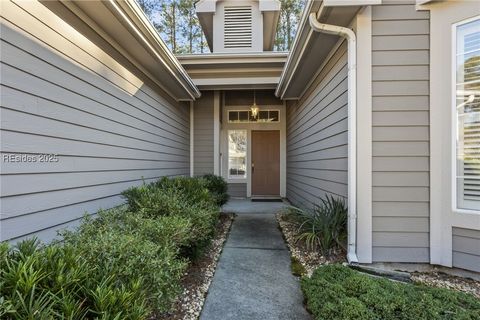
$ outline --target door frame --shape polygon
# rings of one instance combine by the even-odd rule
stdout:
[[[218,142],[220,145],[221,176],[224,177],[229,184],[246,184],[247,189],[246,191],[248,199],[252,196],[251,187],[251,153],[252,151],[251,146],[252,144],[251,131],[259,131],[264,130],[269,131],[276,130],[280,130],[280,196],[285,199],[286,195],[286,112],[285,103],[281,105],[269,105],[264,108],[280,110],[280,122],[276,123],[228,123],[228,110],[250,110],[251,105],[239,106],[222,106],[220,138]],[[228,130],[247,130],[247,179],[228,179]]]

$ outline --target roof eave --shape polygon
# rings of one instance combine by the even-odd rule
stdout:
[[[113,0],[98,2],[83,1],[79,0],[73,1],[60,0],[68,9],[92,28],[98,32],[100,36],[110,43],[121,48],[121,53],[135,65],[140,67],[142,72],[176,101],[188,101],[197,99],[201,94],[188,74],[160,37],[138,4],[133,0]],[[127,32],[129,36],[122,37],[112,33],[120,31]],[[152,63],[158,65],[159,69],[151,70]],[[163,76],[169,79],[162,78]]]
[[[347,28],[362,6],[367,5],[381,4],[380,0],[325,0],[323,1],[308,1],[305,7],[299,23],[299,27],[278,85],[275,92],[276,96],[284,100],[295,99],[299,99],[305,91],[305,87],[310,83],[310,78],[314,77],[323,64],[324,60],[328,58],[328,54],[337,44],[340,38],[333,36],[313,32],[309,24],[308,19],[310,13],[314,13],[323,12],[322,17],[317,17],[324,22],[332,24],[340,24]]]

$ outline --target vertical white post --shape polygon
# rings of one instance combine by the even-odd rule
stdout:
[[[194,103],[192,100],[190,103],[190,176],[193,177],[194,175]]]
[[[357,166],[362,169],[357,171],[357,256],[360,263],[372,263],[372,71],[371,67],[372,63],[372,27],[371,14],[372,8],[369,6],[357,15],[356,28],[358,61],[363,62],[357,65],[357,99],[357,134],[357,144],[362,147],[357,149]]]
[[[213,160],[214,174],[220,175],[220,137],[219,139],[220,133],[220,92],[216,90],[214,93],[214,99],[213,122],[213,127],[214,131],[213,133],[214,137],[213,142]]]

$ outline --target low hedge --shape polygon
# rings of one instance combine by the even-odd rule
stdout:
[[[145,217],[154,219],[159,217],[168,216],[186,217],[191,223],[188,238],[182,247],[183,254],[188,257],[193,259],[199,256],[202,251],[209,242],[214,232],[216,221],[218,220],[219,210],[214,197],[206,187],[204,178],[185,178],[181,177],[173,179],[164,178],[151,184],[146,184],[142,186],[129,189],[122,193],[127,202],[128,209]]]
[[[123,194],[128,203],[122,207],[99,212],[96,218],[85,217],[78,230],[62,232],[62,241],[44,246],[34,239],[25,240],[12,247],[5,243],[0,245],[0,318],[11,319],[145,319],[153,313],[168,311],[181,289],[180,281],[189,263],[209,244],[219,217],[219,208],[214,194],[209,191],[203,178],[180,178],[164,179],[127,190]]]
[[[480,319],[480,301],[471,295],[442,288],[436,288],[390,281],[386,279],[369,276],[340,265],[329,265],[318,268],[313,274],[311,278],[303,278],[301,283],[302,289],[305,295],[308,309],[313,313],[315,319],[340,319],[344,320],[351,319],[393,319]]]
[[[207,189],[209,190],[217,204],[217,205],[221,206],[228,202],[229,199],[227,182],[221,177],[216,175],[210,174],[202,176],[205,181]]]

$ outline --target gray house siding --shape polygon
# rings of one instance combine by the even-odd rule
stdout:
[[[390,1],[388,5],[372,6],[372,140],[373,164],[372,183],[373,219],[372,223],[373,235],[373,262],[429,262],[429,13],[425,11],[417,11],[412,0],[409,5],[402,1]]]
[[[214,95],[213,91],[202,91],[202,97],[194,102],[194,175],[200,175],[214,173],[214,147],[213,143],[214,139],[214,117],[213,113],[214,109]]]
[[[476,230],[453,227],[452,230],[452,249],[453,266],[456,267],[475,271],[480,272],[480,231]]]
[[[237,198],[246,198],[247,196],[247,184],[245,183],[229,183],[228,186],[228,191],[227,191],[230,196],[230,197]]]
[[[124,58],[97,37],[94,41],[84,35],[94,33],[90,28],[86,34],[79,32],[40,3],[31,1],[2,2],[1,77],[2,104],[1,109],[1,240],[17,240],[34,234],[45,241],[52,239],[58,229],[76,224],[85,212],[94,213],[100,208],[109,208],[123,203],[120,193],[127,188],[162,176],[189,175],[189,115],[187,106],[166,98],[160,88],[150,82]],[[6,161],[7,154],[21,155],[58,154],[58,162],[23,162]]]
[[[287,105],[287,198],[296,206],[310,208],[328,194],[338,197],[347,197],[347,131],[348,127],[347,118],[347,56],[346,43],[344,42],[336,51],[299,102],[292,105]]]

